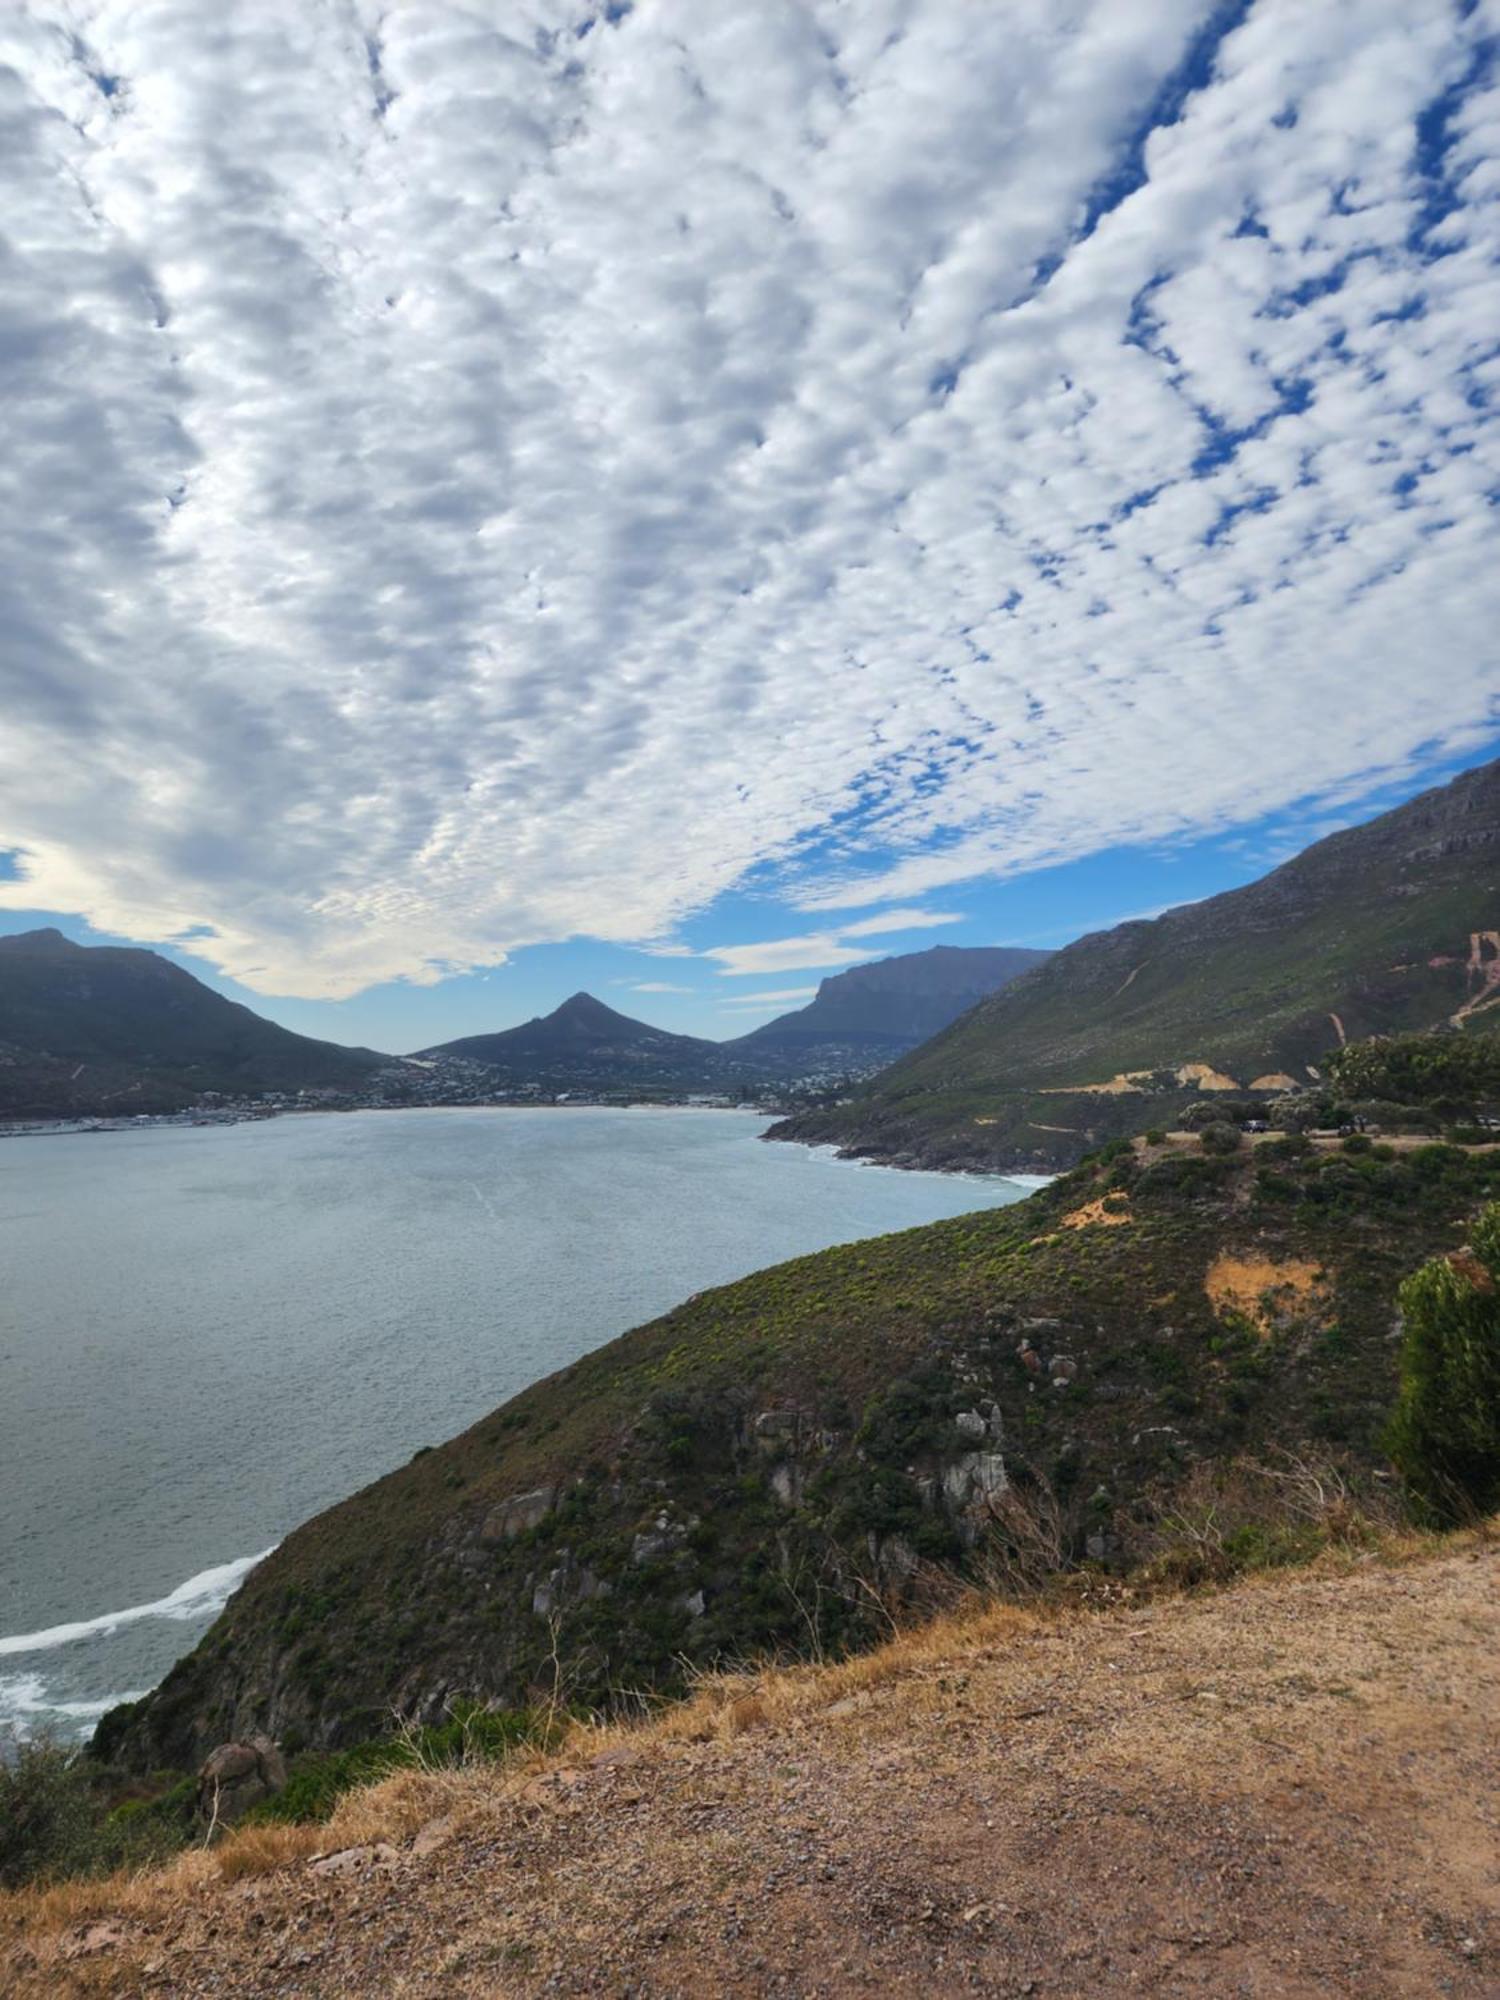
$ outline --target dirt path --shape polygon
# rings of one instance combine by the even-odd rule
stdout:
[[[407,1846],[319,1873],[304,1861],[277,1874],[132,1902],[119,1921],[31,1939],[9,1962],[14,1993],[106,1992],[183,1995],[1038,1995],[1179,1995],[1496,2000],[1500,1985],[1500,1555],[1491,1546],[1394,1568],[1370,1560],[1350,1573],[1264,1581],[1219,1597],[1046,1625],[1001,1612],[967,1628],[916,1636],[868,1662],[732,1688],[655,1728],[537,1777],[466,1774],[449,1789],[450,1818]]]

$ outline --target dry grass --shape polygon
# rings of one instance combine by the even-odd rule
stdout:
[[[1128,1224],[1134,1220],[1127,1200],[1119,1194],[1109,1194],[1098,1198],[1066,1214],[1060,1221],[1060,1228],[1077,1229],[1092,1226],[1119,1226]]]
[[[1170,1577],[1135,1585],[1069,1591],[1053,1601],[1021,1605],[972,1589],[936,1617],[899,1628],[890,1640],[869,1652],[832,1664],[751,1666],[705,1677],[689,1697],[631,1722],[574,1722],[551,1753],[525,1749],[504,1760],[441,1771],[404,1771],[346,1795],[324,1825],[264,1825],[231,1831],[210,1850],[192,1849],[161,1868],[0,1894],[0,1938],[55,1936],[101,1920],[159,1920],[164,1909],[201,1901],[219,1887],[291,1871],[318,1854],[385,1841],[399,1847],[437,1819],[461,1828],[547,1781],[623,1755],[633,1763],[685,1745],[725,1745],[757,1734],[836,1725],[859,1714],[870,1698],[901,1682],[901,1712],[915,1714],[937,1699],[943,1678],[967,1663],[1003,1656],[1044,1635],[1085,1653],[1114,1626],[1145,1614],[1149,1600],[1181,1593]],[[1500,1519],[1443,1536],[1374,1523],[1361,1513],[1359,1534],[1338,1535],[1297,1573],[1307,1578],[1338,1577],[1374,1563],[1395,1570],[1439,1556],[1478,1554],[1500,1546]],[[1284,1483],[1293,1515],[1337,1523],[1348,1498],[1326,1470],[1289,1458],[1284,1465],[1259,1469],[1266,1480]],[[1187,1497],[1171,1536],[1221,1544],[1223,1528],[1238,1512],[1237,1488],[1227,1494],[1221,1485]],[[1285,1571],[1234,1578],[1234,1593],[1281,1590]]]

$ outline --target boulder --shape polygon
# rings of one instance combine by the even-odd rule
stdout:
[[[657,1515],[652,1526],[637,1532],[632,1541],[631,1560],[636,1567],[672,1555],[682,1546],[688,1531],[686,1527],[674,1521],[668,1513],[664,1511]]]
[[[197,1775],[197,1807],[200,1815],[211,1825],[225,1826],[233,1823],[257,1803],[282,1791],[287,1783],[287,1767],[279,1748],[266,1736],[257,1734],[240,1741],[224,1743],[211,1752]]]
[[[549,1485],[504,1499],[486,1515],[480,1530],[480,1540],[490,1544],[512,1539],[540,1524],[556,1504],[557,1488]]]
[[[954,1419],[955,1427],[964,1438],[976,1442],[984,1439],[987,1435],[989,1426],[986,1419],[978,1410],[967,1410],[957,1414]]]

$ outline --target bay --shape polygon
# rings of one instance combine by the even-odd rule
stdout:
[[[1023,1197],[1021,1183],[855,1167],[806,1148],[759,1144],[760,1120],[729,1110],[471,1109],[290,1117],[246,1125],[20,1138],[0,1142],[0,1728],[84,1735],[107,1705],[148,1689],[203,1632],[252,1562],[304,1519],[471,1423],[527,1385],[694,1292],[795,1255]]]

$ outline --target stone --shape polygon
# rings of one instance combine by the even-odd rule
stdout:
[[[704,1616],[706,1607],[704,1591],[700,1588],[678,1600],[680,1608],[690,1617],[696,1619]]]
[[[429,1821],[419,1829],[412,1842],[410,1851],[413,1858],[422,1859],[437,1851],[448,1843],[453,1836],[455,1823],[451,1816],[441,1816]]]
[[[399,1863],[399,1853],[389,1843],[380,1842],[369,1845],[356,1846],[315,1857],[308,1862],[308,1872],[321,1877],[346,1877],[378,1872],[392,1872]]]
[[[801,1467],[791,1463],[783,1463],[774,1467],[770,1473],[768,1482],[772,1492],[779,1502],[788,1507],[794,1507],[800,1504],[804,1485],[804,1475]]]
[[[1076,1378],[1078,1371],[1077,1361],[1065,1355],[1055,1355],[1049,1365],[1049,1375],[1055,1389],[1065,1387]]]
[[[75,1933],[62,1947],[62,1956],[68,1959],[91,1956],[115,1950],[126,1941],[126,1932],[120,1924],[108,1922],[96,1922]]]
[[[976,1442],[987,1437],[989,1427],[985,1417],[977,1410],[967,1410],[957,1414],[954,1419],[955,1426],[962,1436]]]
[[[556,1505],[557,1487],[549,1485],[509,1497],[501,1502],[487,1514],[480,1530],[480,1540],[490,1545],[512,1539],[540,1524]]]
[[[943,1469],[942,1482],[945,1497],[954,1509],[961,1512],[987,1512],[989,1502],[1007,1490],[1009,1483],[1002,1455],[997,1452],[972,1452],[965,1454]]]
[[[287,1768],[281,1752],[267,1736],[256,1734],[240,1741],[222,1744],[212,1751],[199,1770],[197,1785],[197,1810],[210,1825],[227,1826],[239,1819],[251,1806],[284,1790],[287,1782]]]
[[[675,1521],[664,1511],[658,1514],[652,1527],[639,1531],[633,1538],[631,1556],[632,1563],[637,1566],[672,1555],[681,1546],[686,1537],[687,1529]]]

